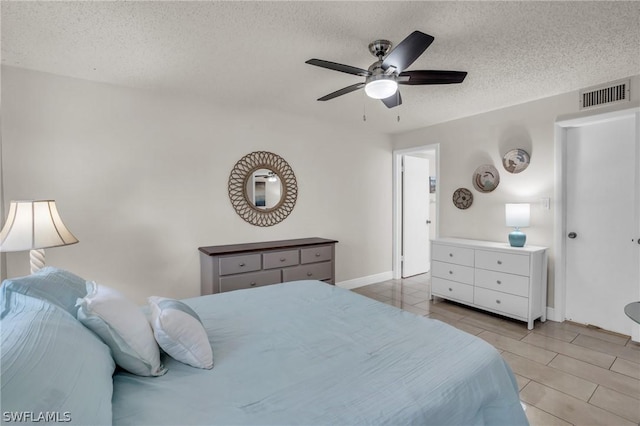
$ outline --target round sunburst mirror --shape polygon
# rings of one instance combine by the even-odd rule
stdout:
[[[231,171],[228,184],[228,189],[230,200],[237,214],[249,223],[258,226],[265,227],[272,226],[284,220],[292,211],[296,203],[298,190],[295,174],[287,162],[281,157],[274,153],[263,151],[257,151],[246,155],[237,162]]]

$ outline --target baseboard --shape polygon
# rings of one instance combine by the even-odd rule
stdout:
[[[336,283],[336,286],[347,289],[352,289],[376,283],[389,280],[393,278],[393,274],[392,271],[388,271],[382,273],[339,282]]]

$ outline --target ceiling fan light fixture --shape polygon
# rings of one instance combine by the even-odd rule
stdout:
[[[364,89],[366,94],[371,98],[376,99],[385,99],[393,95],[397,92],[398,86],[397,82],[393,79],[383,78],[381,79],[377,79],[367,82]]]

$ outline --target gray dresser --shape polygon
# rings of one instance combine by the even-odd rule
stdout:
[[[201,294],[204,295],[273,284],[291,281],[313,279],[335,284],[335,244],[339,241],[322,238],[304,238],[298,239],[241,244],[200,247],[201,283]]]

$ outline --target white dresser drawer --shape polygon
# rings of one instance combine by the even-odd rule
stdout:
[[[475,269],[475,286],[482,287],[488,289],[495,290],[520,296],[524,297],[528,297],[529,291],[529,277],[518,275],[480,269]]]
[[[249,255],[245,255],[225,257],[221,257],[219,260],[219,265],[220,275],[227,275],[246,272],[257,271],[261,269],[261,254],[251,254]]]
[[[220,277],[219,284],[220,282],[220,292],[233,291],[231,290],[245,289],[264,285],[268,285],[282,282],[280,270],[273,270],[269,271],[264,271],[252,273],[242,274],[224,277]]]
[[[529,276],[529,267],[530,257],[527,255],[523,255],[515,254],[484,250],[476,250],[475,255],[475,267],[477,268],[522,275]]]
[[[437,261],[433,261],[431,266],[432,268],[432,277],[436,277],[468,284],[474,284],[474,269],[471,267]]]
[[[528,298],[477,287],[475,287],[474,296],[474,303],[479,306],[505,313],[511,315],[523,318],[527,318],[528,308]]]
[[[290,250],[286,251],[271,252],[263,253],[263,269],[270,269],[296,265],[299,263],[299,250]]]
[[[432,277],[432,294],[436,296],[468,303],[473,303],[473,286],[436,277]]]
[[[332,278],[332,270],[333,262],[323,262],[321,263],[316,263],[287,268],[282,270],[283,276],[283,281],[312,280],[326,280]]]
[[[474,265],[474,250],[472,249],[452,246],[448,245],[433,243],[432,246],[432,259],[440,261],[473,267]]]

